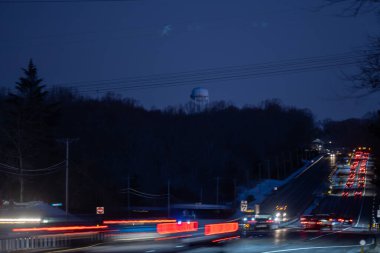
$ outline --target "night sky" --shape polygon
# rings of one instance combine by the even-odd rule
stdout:
[[[366,49],[369,36],[379,36],[380,21],[374,12],[352,17],[343,17],[341,10],[346,6],[338,5],[320,9],[323,0],[304,1],[296,0],[213,0],[155,0],[75,2],[49,2],[17,3],[0,2],[0,86],[13,87],[21,73],[20,68],[25,66],[32,57],[46,85],[75,86],[82,94],[94,97],[103,95],[103,88],[135,99],[146,108],[163,108],[167,106],[183,104],[189,101],[192,88],[200,86],[209,89],[211,101],[225,100],[239,106],[260,104],[263,100],[278,98],[286,105],[310,109],[319,121],[328,118],[339,120],[354,117],[361,117],[370,112],[380,108],[378,94],[359,98],[348,98],[352,93],[351,84],[343,79],[344,74],[355,73],[356,65],[343,65],[318,71],[291,71],[276,75],[268,74],[244,79],[197,81],[165,87],[145,89],[119,89],[132,85],[125,79],[138,76],[146,77],[155,74],[179,73],[213,68],[234,67],[250,64],[277,63],[294,59],[347,54]],[[111,83],[107,81],[96,92],[92,81],[115,80]]]

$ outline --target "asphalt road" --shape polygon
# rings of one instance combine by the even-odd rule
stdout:
[[[364,240],[366,244],[364,247],[365,252],[376,252],[374,235],[367,233],[356,233],[341,231],[305,231],[294,229],[280,229],[273,231],[268,231],[256,232],[245,238],[237,238],[221,242],[211,242],[192,245],[188,245],[180,239],[165,242],[149,241],[129,243],[124,242],[97,245],[90,247],[82,248],[75,250],[71,249],[70,252],[142,252],[146,253],[153,252],[197,252],[201,253],[206,252],[234,252],[232,253],[247,252],[275,253],[280,252],[315,252],[319,253],[326,252],[330,253],[341,252],[361,252],[360,240]],[[50,252],[68,252],[63,250]]]
[[[323,199],[320,203],[318,207],[313,211],[316,213],[333,213],[338,216],[350,218],[354,219],[354,225],[362,227],[367,227],[370,222],[372,216],[374,197],[346,197],[332,196],[328,196]]]
[[[332,163],[330,162],[330,158],[322,158],[321,160],[313,165],[309,169],[275,192],[264,201],[260,206],[260,212],[273,214],[277,205],[287,205],[287,209],[286,211],[289,218],[297,218],[313,203],[314,199],[324,191],[327,190],[328,185],[327,181],[328,177],[332,170]]]
[[[319,253],[326,252],[330,253],[341,252],[361,252],[362,246],[358,243],[363,239],[366,244],[364,248],[365,252],[380,252],[378,248],[374,249],[375,243],[373,234],[350,227],[336,227],[333,231],[327,230],[317,231],[309,230],[305,231],[301,229],[297,221],[285,228],[269,231],[256,231],[246,237],[241,237],[238,233],[214,237],[203,236],[202,229],[197,233],[183,237],[169,237],[162,240],[147,233],[144,239],[140,233],[137,239],[126,233],[124,238],[117,239],[110,237],[107,242],[77,249],[60,250],[48,252],[140,252],[148,253],[153,252],[187,252],[191,253],[216,252],[252,252],[276,253],[285,252],[314,252]],[[318,200],[318,204],[314,212],[321,213],[334,213],[345,216],[356,217],[355,222],[364,227],[371,217],[373,205],[373,197],[366,197],[360,198],[331,196],[320,198],[322,192],[326,192],[329,186],[328,179],[334,165],[329,158],[323,158],[286,185],[267,198],[261,205],[261,213],[273,213],[277,205],[288,205],[287,213],[289,217],[297,218]],[[229,240],[214,240],[229,236]]]
[[[368,164],[373,164],[371,161],[366,164],[362,159],[356,169],[356,175],[354,183],[352,187],[348,188],[343,184],[345,191],[351,192],[349,196],[342,196],[342,191],[337,194],[330,196],[326,196],[318,205],[315,209],[313,213],[324,213],[328,214],[333,213],[338,216],[353,219],[355,227],[367,227],[374,219],[375,211],[375,202],[374,187],[371,183],[373,176],[374,171],[373,165],[368,166]],[[364,195],[363,197],[355,196],[352,193],[359,190],[357,186],[358,182],[358,178],[357,174],[359,170],[359,167],[363,164],[367,165],[366,172],[366,178],[365,190],[360,189]],[[348,174],[343,176],[341,175],[340,177],[343,182],[346,182],[348,178]],[[336,187],[336,182],[332,181],[333,185],[333,188]],[[349,173],[348,169],[346,172]]]
[[[307,232],[298,230],[294,231],[284,229],[266,233],[255,233],[249,238],[245,238],[237,240],[212,248],[205,248],[191,249],[184,252],[196,252],[200,253],[207,252],[235,252],[233,253],[248,252],[252,253],[259,252],[263,253],[296,252],[330,253],[341,252],[360,252],[361,248],[360,243],[361,240],[365,240],[366,244],[364,248],[366,253],[370,250],[374,250],[374,245],[369,245],[375,241],[373,235],[365,234],[359,234],[320,232],[311,231]]]

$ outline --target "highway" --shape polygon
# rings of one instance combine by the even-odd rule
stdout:
[[[298,176],[281,188],[276,191],[263,202],[260,206],[260,212],[272,214],[275,212],[276,205],[287,205],[287,209],[286,211],[290,219],[297,218],[313,203],[314,199],[324,191],[328,187],[327,182],[328,176],[332,169],[333,168],[329,158],[324,157]]]
[[[350,163],[339,167],[330,178],[331,187],[333,194],[324,197],[322,201],[318,203],[317,207],[314,209],[314,213],[322,213],[329,214],[333,213],[337,216],[353,219],[353,223],[354,227],[362,227],[367,228],[374,219],[376,208],[375,204],[376,200],[374,186],[372,185],[373,171],[374,169],[372,159],[367,152],[357,151],[351,156]],[[339,182],[347,182],[343,186]]]
[[[35,250],[34,252],[140,252],[148,253],[153,252],[192,252],[196,253],[211,252],[260,252],[269,253],[292,252],[361,252],[362,248],[366,252],[380,252],[376,239],[380,233],[372,233],[378,231],[370,231],[368,225],[373,217],[375,205],[375,194],[361,196],[334,194],[328,195],[331,175],[335,173],[335,160],[330,157],[321,157],[285,185],[267,197],[260,207],[260,213],[274,214],[277,205],[287,205],[286,211],[290,221],[281,224],[279,228],[274,230],[254,231],[244,235],[237,231],[237,224],[235,219],[227,222],[236,224],[235,230],[210,235],[206,233],[206,226],[225,224],[227,220],[213,220],[185,221],[181,226],[193,229],[188,231],[180,231],[174,230],[169,232],[172,223],[177,230],[179,222],[169,220],[166,228],[161,228],[161,234],[156,224],[144,220],[145,225],[138,222],[109,225],[109,227],[105,226],[102,240],[95,240],[90,246],[88,239],[84,247],[71,244],[47,250]],[[320,230],[304,230],[299,221],[300,216],[306,213],[320,214],[324,213],[329,214],[333,213],[341,217],[352,217],[354,222],[350,225],[344,224],[336,225],[331,229],[325,226]],[[70,231],[62,236],[72,235],[79,239],[86,235],[96,233],[89,231],[78,232]],[[191,223],[197,223],[194,227]],[[163,224],[161,219],[158,223]],[[360,245],[361,241],[364,245]]]
[[[296,229],[279,229],[274,231],[268,231],[256,232],[246,238],[235,238],[227,241],[217,242],[205,242],[191,245],[180,239],[162,242],[152,241],[136,242],[132,243],[122,242],[117,243],[96,245],[89,247],[79,248],[76,250],[70,250],[70,252],[142,252],[146,253],[153,252],[191,252],[195,253],[218,252],[232,253],[247,252],[277,253],[282,252],[327,252],[331,253],[338,252],[359,252],[361,248],[360,241],[364,240],[365,244],[363,248],[366,252],[376,252],[375,245],[375,235],[368,233],[356,233],[341,231],[336,231],[332,232],[326,231],[304,231]],[[64,250],[51,251],[54,252],[68,252]]]
[[[360,197],[362,198],[348,197],[346,198],[334,196],[329,196],[324,199],[314,211],[316,213],[333,213],[339,216],[352,218],[354,221],[354,226],[367,227],[370,221],[372,215],[372,211],[374,199],[373,197]]]

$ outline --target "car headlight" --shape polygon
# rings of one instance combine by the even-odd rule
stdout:
[[[288,214],[284,213],[283,212],[283,216],[286,216]]]
[[[276,217],[280,217],[281,214],[280,213],[276,213]]]
[[[245,217],[244,216],[243,221],[247,221],[247,218]]]

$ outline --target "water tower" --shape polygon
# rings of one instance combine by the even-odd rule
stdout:
[[[195,112],[199,112],[204,110],[207,106],[209,102],[209,93],[207,89],[200,87],[196,87],[198,88],[194,88],[191,93],[191,98],[193,107],[195,110]]]

